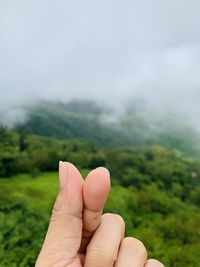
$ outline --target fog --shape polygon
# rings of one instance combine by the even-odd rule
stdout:
[[[36,99],[57,100],[67,101],[73,98],[94,99],[115,107],[121,107],[126,102],[135,97],[144,99],[152,109],[159,111],[168,110],[182,116],[195,127],[200,128],[199,118],[200,114],[200,36],[199,32],[200,18],[199,14],[200,4],[199,0],[172,0],[166,1],[154,0],[150,1],[138,0],[83,1],[77,0],[69,1],[61,0],[57,1],[19,0],[0,1],[0,120],[10,125],[19,120],[25,119],[22,106],[27,105]]]

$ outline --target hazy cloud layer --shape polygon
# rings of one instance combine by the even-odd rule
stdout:
[[[79,0],[68,1],[64,0],[54,1],[39,0],[21,1],[8,0],[0,2],[0,110],[10,109],[10,104],[30,101],[35,98],[55,99],[66,100],[76,97],[81,98],[92,98],[118,105],[132,96],[142,96],[155,106],[166,107],[180,111],[186,114],[197,124],[200,113],[200,36],[199,32],[200,18],[199,14],[200,4],[199,0],[170,0],[166,1],[154,0],[150,1],[138,0],[83,1]]]

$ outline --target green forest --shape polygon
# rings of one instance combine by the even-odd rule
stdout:
[[[41,247],[48,224],[52,208],[58,188],[58,162],[62,160],[71,162],[77,166],[85,177],[90,170],[99,166],[106,166],[111,173],[112,189],[104,211],[121,214],[126,222],[126,234],[136,237],[143,241],[149,253],[149,257],[160,259],[166,266],[175,267],[200,267],[200,163],[198,159],[200,155],[199,143],[200,137],[191,127],[176,122],[169,116],[162,120],[160,117],[150,119],[144,114],[149,113],[142,104],[134,110],[128,106],[125,113],[116,120],[113,115],[111,110],[92,103],[77,101],[66,103],[41,102],[36,106],[27,108],[27,118],[25,122],[15,125],[11,130],[4,125],[0,125],[0,267],[22,267],[33,266]]]

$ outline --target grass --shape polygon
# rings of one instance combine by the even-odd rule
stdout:
[[[59,187],[58,172],[52,172],[50,173],[42,173],[37,176],[33,178],[30,174],[21,174],[8,179],[0,178],[0,190],[1,194],[0,199],[5,198],[10,200],[15,199],[27,199],[33,206],[38,207],[48,213],[50,209],[51,209],[56,197]],[[88,170],[85,169],[81,170],[83,177],[87,176]]]

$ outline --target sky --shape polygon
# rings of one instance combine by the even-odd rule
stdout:
[[[73,98],[96,99],[111,105],[119,106],[134,97],[142,97],[154,107],[167,108],[184,114],[197,125],[200,114],[200,21],[199,11],[200,5],[200,0],[170,0],[166,1],[156,0],[147,1],[141,0],[103,0],[99,1],[89,0],[58,1],[46,0],[41,1],[37,0],[9,0],[0,2],[0,111],[4,111],[0,116],[21,116],[20,109],[14,110],[23,103],[28,103],[38,98],[67,101]]]

